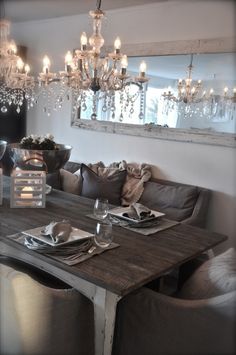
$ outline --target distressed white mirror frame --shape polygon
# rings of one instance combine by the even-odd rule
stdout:
[[[71,126],[77,128],[103,132],[130,135],[157,139],[196,143],[230,147],[236,147],[236,133],[206,132],[200,129],[193,129],[195,130],[185,129],[167,128],[151,124],[139,125],[108,121],[82,119],[76,114],[72,115]],[[136,56],[140,57],[145,56],[185,54],[194,53],[219,53],[236,52],[236,37],[232,37],[228,38],[223,38],[196,40],[187,40],[163,42],[132,44],[127,44],[122,46],[123,52],[130,56]],[[109,52],[113,50],[111,46],[104,47],[104,52]]]

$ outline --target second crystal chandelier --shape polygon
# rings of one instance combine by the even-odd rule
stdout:
[[[34,79],[29,74],[30,69],[29,65],[25,64],[21,58],[17,53],[17,48],[15,42],[8,39],[9,32],[10,28],[10,23],[6,20],[0,18],[0,108],[2,113],[6,113],[8,111],[8,107],[15,106],[17,113],[20,113],[21,107],[25,98],[29,98],[32,94],[32,91],[34,87]]]

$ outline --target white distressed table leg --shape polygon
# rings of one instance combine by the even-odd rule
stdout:
[[[116,309],[117,303],[121,297],[106,290],[102,288],[98,287],[97,288],[93,302],[94,302],[94,311],[95,333],[95,355],[112,355],[112,348],[114,331],[116,314]]]

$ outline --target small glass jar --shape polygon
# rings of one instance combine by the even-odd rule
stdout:
[[[94,240],[97,246],[104,248],[108,247],[112,242],[113,241],[112,228],[112,223],[108,220],[110,219],[105,219],[102,221],[98,222],[96,226]]]

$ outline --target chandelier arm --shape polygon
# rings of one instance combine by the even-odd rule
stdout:
[[[114,75],[115,68],[113,67],[115,66],[113,66],[110,71],[110,73],[108,73],[107,80],[110,80],[110,78],[113,74]]]
[[[193,65],[193,53],[191,53],[190,66],[191,68]]]
[[[83,69],[88,80],[89,79],[90,81],[90,77],[88,69],[86,65],[85,60],[83,60]],[[82,78],[82,75],[81,76]]]

